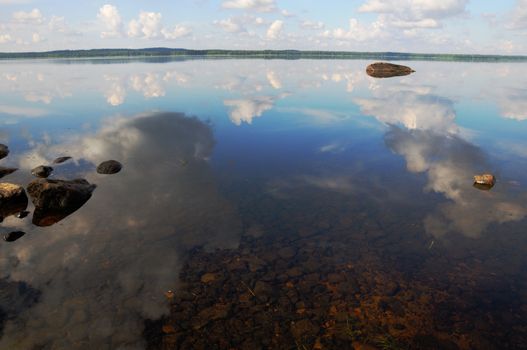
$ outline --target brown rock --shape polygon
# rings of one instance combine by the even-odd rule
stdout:
[[[230,312],[231,306],[230,304],[218,303],[214,305],[199,312],[197,316],[192,319],[191,323],[193,328],[197,330],[201,328],[207,324],[212,321],[226,318]]]
[[[37,177],[44,178],[48,178],[46,177],[50,176],[53,171],[53,169],[52,167],[40,165],[31,170],[31,174]]]
[[[483,190],[490,190],[495,184],[495,177],[491,174],[484,174],[480,175],[476,175],[473,177],[474,181],[474,182],[473,186],[478,189]]]
[[[385,78],[399,76],[403,76],[408,75],[415,71],[409,67],[401,65],[394,64],[383,62],[377,62],[369,65],[366,69],[366,73],[370,76],[377,78]]]
[[[59,157],[54,160],[53,163],[55,164],[59,164],[64,162],[72,158],[68,156],[62,156],[64,157]]]
[[[15,184],[7,183],[0,183],[0,218],[2,219],[8,216],[17,214],[25,210],[28,204],[28,199],[25,190],[20,186]]]
[[[78,179],[69,181],[63,180],[38,179],[33,181],[27,186],[27,190],[35,207],[32,223],[38,226],[49,226],[63,219],[83,206],[91,197],[92,193],[96,186],[83,179]]]
[[[201,276],[201,282],[204,283],[208,283],[212,282],[217,279],[217,274],[213,273],[206,273]]]
[[[303,319],[303,320],[296,321],[291,323],[291,332],[293,336],[297,339],[301,338],[305,336],[313,336],[317,334],[319,330],[319,329],[314,323],[307,319]]]
[[[96,170],[98,174],[114,174],[119,172],[122,168],[122,164],[117,161],[113,160],[109,160],[103,162],[99,164]]]
[[[290,259],[295,256],[295,250],[290,247],[283,247],[285,248],[281,248],[278,252],[278,256],[282,258],[283,259]]]

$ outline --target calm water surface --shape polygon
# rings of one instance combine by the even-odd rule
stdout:
[[[50,227],[33,226],[31,218],[6,217],[0,226],[3,235],[15,230],[27,232],[20,240],[0,243],[0,349],[347,349],[527,349],[527,64],[408,62],[417,72],[404,78],[376,79],[364,74],[368,61],[303,60],[297,61],[232,60],[167,62],[67,61],[22,61],[0,61],[0,142],[9,145],[10,153],[0,165],[19,169],[0,181],[26,186],[34,178],[29,170],[39,165],[49,165],[60,155],[74,158],[55,167],[50,179],[84,179],[98,186],[86,205]],[[498,182],[489,192],[472,187],[472,175],[493,172]],[[94,168],[108,158],[120,161],[124,170],[114,175],[100,175]]]

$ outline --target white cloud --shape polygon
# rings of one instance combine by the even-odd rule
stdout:
[[[380,98],[356,99],[353,101],[360,106],[362,113],[373,116],[382,123],[389,124],[402,124],[408,129],[416,129],[433,130],[438,133],[456,133],[460,130],[455,123],[456,116],[452,101],[437,96],[425,94],[420,94],[414,91],[400,91],[396,92],[381,93]]]
[[[0,113],[19,117],[38,117],[43,116],[49,114],[47,110],[35,108],[4,105],[0,105]]]
[[[513,10],[510,15],[510,19],[507,26],[510,29],[527,29],[527,0],[517,0]]]
[[[283,85],[280,79],[276,73],[276,72],[272,70],[268,70],[266,76],[271,86],[275,89],[281,89]]]
[[[325,25],[324,23],[320,21],[317,22],[306,20],[301,23],[301,27],[304,29],[315,30],[319,30],[324,29]]]
[[[253,119],[261,116],[264,112],[273,108],[276,98],[269,96],[258,96],[251,99],[239,99],[225,100],[224,105],[231,108],[229,114],[230,119],[234,124],[239,126],[244,122],[251,125]]]
[[[439,20],[449,17],[459,15],[464,13],[468,0],[374,0],[369,0],[358,8],[360,12],[371,12],[384,15],[383,20],[395,27],[402,28],[436,28],[441,25]]]
[[[221,7],[231,9],[236,9],[253,10],[259,12],[271,12],[277,9],[276,5],[275,0],[228,0],[223,2]]]
[[[245,32],[246,30],[239,22],[232,18],[228,18],[228,19],[221,20],[217,20],[213,22],[215,25],[221,28],[225,31],[230,33],[234,33]]]
[[[192,31],[191,29],[183,25],[177,25],[172,29],[162,28],[161,33],[165,39],[172,40],[184,37],[189,35],[193,32]]]
[[[149,98],[155,98],[165,96],[165,90],[160,81],[158,74],[152,73],[148,73],[140,75],[138,74],[133,75],[130,79],[131,86],[135,91],[142,92],[144,97]]]
[[[12,17],[15,22],[22,23],[26,23],[39,24],[43,22],[43,16],[40,10],[36,8],[35,7],[32,11],[28,12],[20,11],[13,13]]]
[[[101,37],[104,38],[120,36],[122,33],[122,20],[117,8],[112,5],[106,4],[100,8],[97,16],[99,20],[103,23],[106,28],[106,31],[101,32]]]
[[[275,20],[269,27],[266,34],[266,37],[271,40],[274,40],[278,38],[283,28],[283,21],[279,20]]]
[[[352,17],[349,21],[349,29],[338,28],[334,30],[327,30],[322,33],[322,37],[335,39],[338,40],[344,40],[357,41],[361,42],[377,38],[386,36],[387,34],[384,30],[385,24],[381,21],[376,21],[368,25],[363,25],[356,19]]]
[[[506,118],[514,119],[520,121],[527,120],[527,89],[510,89],[506,90],[498,100],[498,103],[500,107],[502,116]]]
[[[135,37],[154,38],[159,36],[161,29],[161,13],[150,12],[146,12],[142,11],[139,15],[138,20],[134,19],[129,22],[127,35],[130,37]]]
[[[13,39],[10,34],[1,34],[0,37],[0,44],[3,44],[11,42]]]
[[[39,33],[33,33],[32,36],[32,41],[33,43],[37,43],[41,41],[41,37]]]

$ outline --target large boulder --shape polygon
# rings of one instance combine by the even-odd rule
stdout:
[[[32,223],[38,226],[49,226],[63,219],[83,206],[91,197],[92,193],[96,186],[83,179],[77,179],[69,181],[65,180],[36,179],[27,186],[27,190],[35,207]]]
[[[415,71],[409,67],[401,65],[394,64],[383,62],[377,62],[369,65],[366,69],[366,73],[370,76],[377,78],[383,78],[408,75]]]
[[[28,204],[28,199],[24,188],[18,185],[10,183],[0,183],[0,223],[5,217],[16,214],[26,209]]]

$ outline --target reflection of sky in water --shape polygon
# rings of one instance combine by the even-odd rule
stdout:
[[[30,181],[29,169],[67,154],[75,160],[56,167],[56,178],[83,177],[98,186],[88,204],[63,221],[49,228],[30,228],[30,219],[6,218],[3,230],[18,229],[29,232],[16,243],[1,245],[0,262],[4,277],[25,282],[42,292],[40,302],[6,323],[1,346],[8,347],[19,342],[26,348],[33,344],[52,342],[61,349],[74,345],[141,347],[142,318],[157,318],[166,311],[163,292],[177,287],[177,272],[190,248],[197,245],[211,249],[236,246],[243,229],[233,191],[249,182],[260,183],[260,190],[280,200],[308,188],[374,199],[381,207],[404,201],[420,207],[425,233],[439,238],[449,233],[478,238],[493,224],[521,222],[527,214],[526,182],[527,144],[524,137],[527,127],[525,78],[527,66],[522,64],[485,64],[410,62],[416,73],[402,78],[376,80],[364,74],[365,61],[243,61],[229,60],[116,64],[56,64],[26,61],[0,63],[0,140],[10,145],[12,153],[1,165],[20,167],[18,172],[2,180],[25,184]],[[488,171],[495,173],[499,182],[489,193],[472,188],[472,175]],[[117,159],[125,165],[123,171],[115,176],[96,175],[94,166],[105,159]]]

